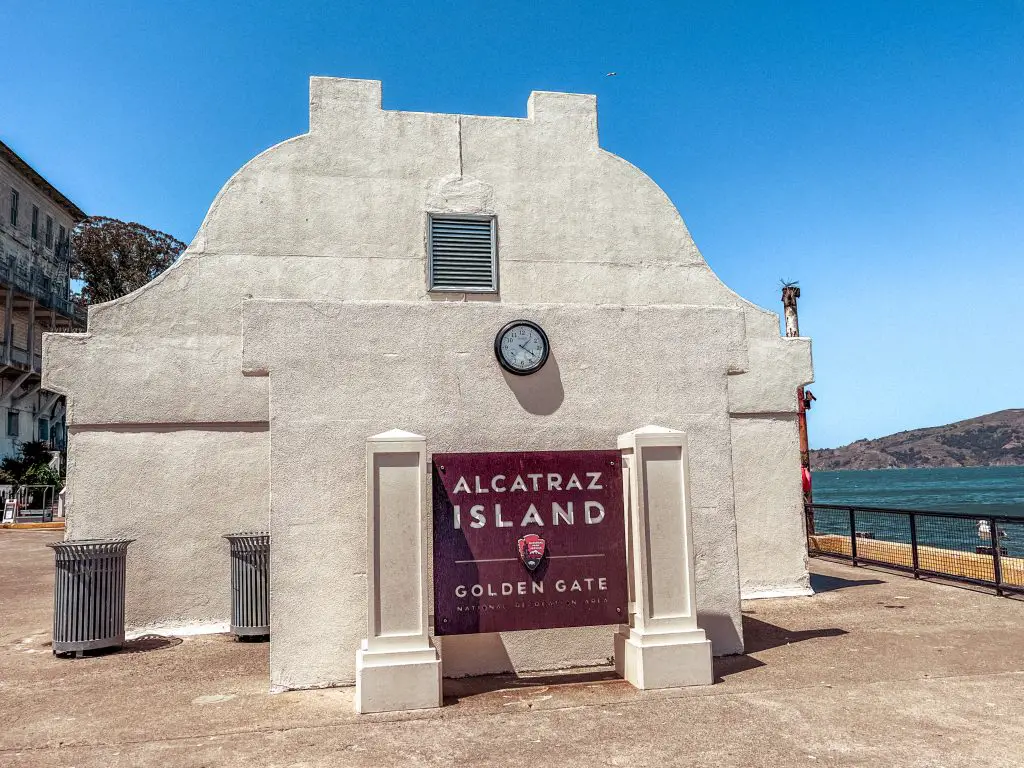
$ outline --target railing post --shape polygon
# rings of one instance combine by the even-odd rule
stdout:
[[[908,513],[910,530],[911,546],[913,574],[915,579],[920,578],[919,573],[919,558],[917,537],[916,516],[914,513]]]
[[[990,518],[989,522],[991,533],[991,539],[993,558],[995,589],[997,595],[1002,597],[1003,593],[1002,586],[1001,560],[999,536],[999,532],[994,518]]]
[[[852,564],[857,567],[857,548],[855,522],[855,512],[854,508],[849,508],[849,521],[851,545],[851,550]]]

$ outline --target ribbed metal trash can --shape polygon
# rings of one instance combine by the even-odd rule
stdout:
[[[256,638],[270,636],[269,585],[269,567],[270,535],[266,532],[248,532],[224,535],[230,542],[231,583],[232,596],[230,631],[240,638]]]
[[[133,539],[94,539],[49,543],[55,554],[54,618],[52,651],[56,655],[75,653],[79,657],[86,650],[122,647],[125,639],[124,611],[125,607],[125,576],[127,548]]]

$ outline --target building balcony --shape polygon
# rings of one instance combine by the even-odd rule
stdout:
[[[42,357],[40,353],[34,354],[31,365],[29,363],[29,351],[11,345],[10,352],[10,359],[7,363],[12,367],[26,371],[30,370],[36,373],[41,373],[42,367]],[[2,346],[0,346],[0,357],[2,357]]]
[[[66,287],[58,287],[63,280],[54,280],[34,268],[30,269],[20,268],[14,265],[0,263],[0,283],[10,286],[22,294],[34,298],[42,308],[49,309],[74,320],[74,324],[84,326],[86,321],[87,309],[76,296],[70,295]]]

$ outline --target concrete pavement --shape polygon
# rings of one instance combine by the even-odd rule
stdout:
[[[224,634],[181,639],[141,638],[119,653],[74,660],[57,659],[49,652],[53,556],[44,544],[59,537],[56,532],[0,531],[0,766],[15,768],[50,766],[382,766],[386,765],[731,766],[1019,766],[1024,764],[1024,603],[986,593],[813,560],[815,597],[744,603],[747,655],[717,659],[715,686],[640,693],[603,668],[516,678],[509,676],[446,681],[443,709],[395,715],[354,715],[351,688],[268,694],[268,644],[239,643]]]

